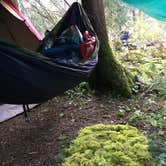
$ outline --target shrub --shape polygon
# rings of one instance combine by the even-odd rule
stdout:
[[[97,125],[90,126],[81,130],[77,138],[73,141],[71,145],[66,151],[67,155],[62,164],[62,166],[153,166],[154,164],[151,155],[148,150],[147,139],[135,128],[131,126],[127,125],[109,125],[99,124]]]

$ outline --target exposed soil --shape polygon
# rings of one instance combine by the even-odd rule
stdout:
[[[127,118],[131,111],[137,107],[144,108],[144,111],[157,111],[160,106],[155,104],[154,105],[147,103],[148,97],[142,96],[137,96],[137,100],[133,99],[113,99],[108,96],[101,96],[87,95],[79,96],[79,95],[72,98],[65,96],[59,97],[45,103],[32,110],[29,114],[30,118],[30,123],[25,122],[23,115],[20,115],[1,124],[0,125],[0,166],[54,166],[58,165],[58,154],[63,151],[64,148],[68,146],[70,142],[77,134],[80,129],[91,124],[102,123],[107,123],[112,124],[123,123],[123,124],[127,123]],[[152,129],[147,126],[140,122],[132,124],[140,129],[150,130]],[[131,110],[125,113],[125,116],[116,113],[127,105]],[[164,102],[160,99],[158,99],[157,103],[161,103]]]

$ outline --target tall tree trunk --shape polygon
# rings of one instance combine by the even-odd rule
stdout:
[[[128,73],[126,71],[115,58],[112,50],[109,43],[107,32],[105,19],[104,8],[103,0],[82,0],[82,4],[89,17],[90,20],[98,36],[100,43],[99,57],[99,61],[95,72],[95,77],[94,75],[93,81],[95,84],[95,88],[102,90],[100,89],[110,90],[114,93],[119,94],[126,97],[130,97],[132,93],[131,86],[132,88],[133,83],[131,75]]]
[[[132,12],[133,22],[136,22],[137,21],[135,9],[133,9]]]

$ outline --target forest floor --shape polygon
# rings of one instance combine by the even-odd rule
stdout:
[[[3,123],[0,124],[0,166],[57,166],[60,161],[64,158],[63,151],[77,135],[80,129],[93,124],[103,123],[106,124],[129,124],[138,128],[149,140],[149,147],[154,157],[160,166],[166,166],[166,83],[166,74],[165,70],[166,66],[166,59],[165,50],[154,49],[154,50],[128,52],[125,54],[118,54],[120,60],[126,68],[133,73],[134,73],[143,79],[143,82],[148,82],[148,85],[143,84],[139,92],[134,95],[132,99],[127,99],[119,97],[113,98],[111,94],[95,94],[87,89],[81,89],[77,88],[76,90],[69,91],[63,95],[53,99],[33,109],[29,114],[30,119],[29,123],[25,122],[24,116],[20,115]]]
[[[57,166],[63,155],[63,151],[77,135],[80,129],[93,124],[103,123],[106,124],[129,124],[136,127],[150,139],[153,138],[152,150],[153,149],[157,148],[158,157],[162,157],[161,155],[165,154],[164,147],[166,144],[165,136],[166,132],[166,126],[160,124],[159,119],[157,116],[164,107],[165,101],[161,98],[152,93],[139,93],[133,99],[114,98],[110,95],[96,95],[92,93],[84,94],[77,91],[73,92],[69,92],[65,95],[61,96],[42,104],[34,109],[29,113],[30,121],[29,123],[25,122],[24,116],[20,115],[1,124],[0,127],[0,166]],[[163,114],[161,118],[164,118],[165,114]]]

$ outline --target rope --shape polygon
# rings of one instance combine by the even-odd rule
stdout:
[[[64,0],[64,1],[70,8],[70,4],[66,1],[68,0]]]

